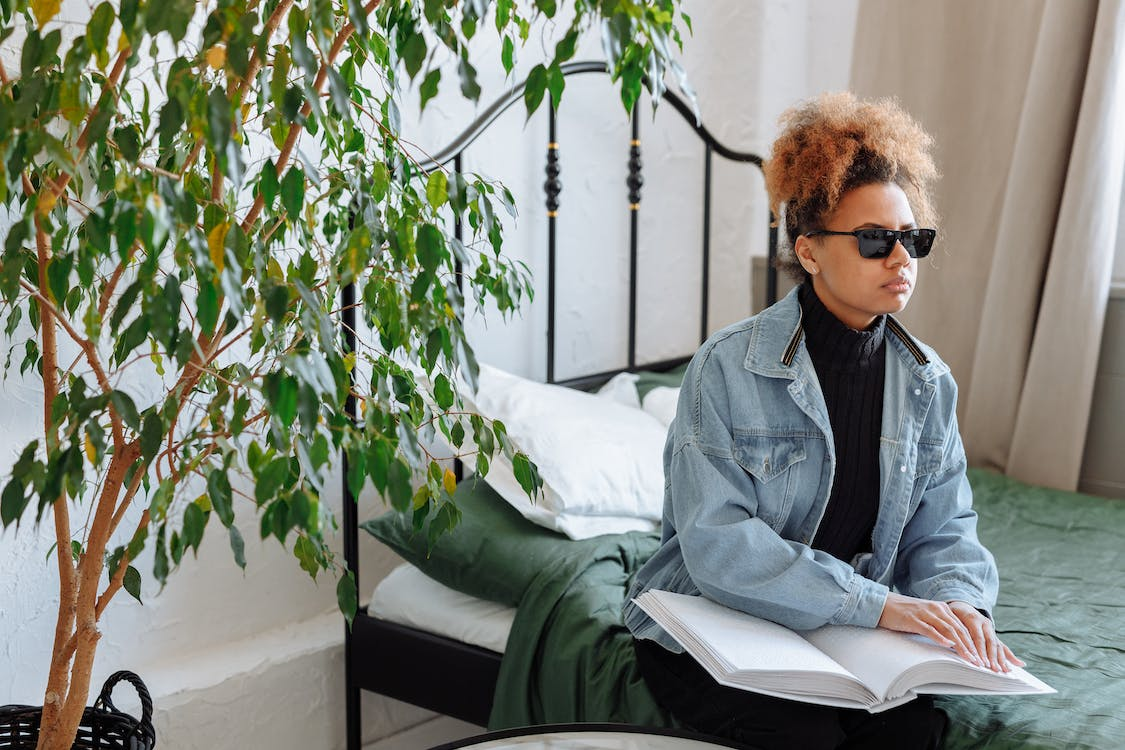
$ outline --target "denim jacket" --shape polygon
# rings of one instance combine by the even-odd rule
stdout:
[[[823,517],[835,471],[834,446],[825,401],[802,335],[800,306],[795,291],[760,314],[717,332],[706,341],[689,364],[664,452],[665,494],[661,547],[634,578],[629,599],[650,588],[705,597],[800,631],[831,623],[876,627],[889,591],[939,601],[961,600],[989,612],[995,604],[998,577],[993,557],[978,541],[964,454],[955,416],[956,386],[948,368],[931,349],[913,339],[895,319],[887,317],[884,401],[880,438],[880,504],[870,551],[847,563],[809,546]],[[636,638],[650,638],[676,653],[683,649],[630,600],[625,609],[625,622]]]

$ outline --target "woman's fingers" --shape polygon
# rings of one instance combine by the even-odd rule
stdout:
[[[959,656],[973,663],[979,663],[979,659],[976,654],[976,648],[968,631],[960,620],[946,603],[920,600],[921,605],[914,608],[917,619],[943,636],[939,641],[951,647]]]
[[[888,597],[878,624],[883,628],[922,635],[950,649],[966,660],[983,668],[1006,672],[1024,664],[998,637],[990,619],[965,602],[955,601],[949,603],[932,601],[891,593]]]
[[[1025,662],[1014,655],[1014,653],[1010,650],[1006,644],[1001,643],[1002,651],[1007,662],[1011,665],[1022,667],[1025,666]]]

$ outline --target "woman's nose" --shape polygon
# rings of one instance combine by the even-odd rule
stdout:
[[[887,257],[888,265],[892,267],[897,266],[910,266],[912,259],[901,241],[894,242],[896,243]]]

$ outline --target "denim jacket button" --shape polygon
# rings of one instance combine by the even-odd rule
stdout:
[[[901,467],[900,465],[900,472],[901,472],[905,473],[907,469],[906,465],[902,465]]]
[[[921,395],[921,389],[917,389],[917,387],[914,391],[914,395],[918,396]]]

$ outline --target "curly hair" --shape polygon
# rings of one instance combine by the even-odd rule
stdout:
[[[783,216],[789,247],[779,254],[776,266],[800,282],[807,276],[792,250],[800,234],[824,228],[823,223],[835,209],[844,193],[853,188],[875,183],[893,182],[903,189],[920,226],[933,226],[937,219],[931,198],[931,184],[939,176],[931,154],[932,138],[893,98],[861,101],[849,92],[826,94],[798,104],[784,112],[779,119],[781,131],[763,168],[772,214],[779,223]]]

